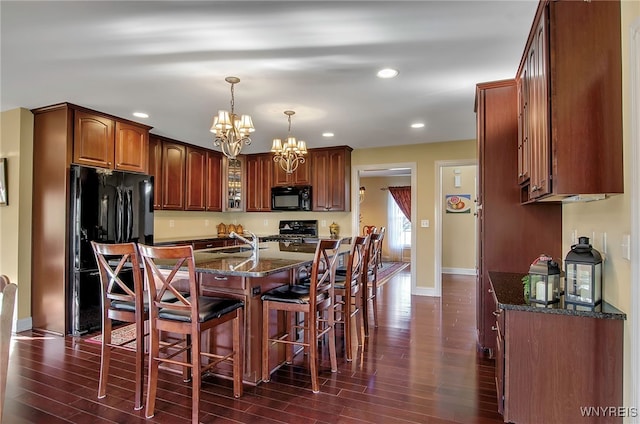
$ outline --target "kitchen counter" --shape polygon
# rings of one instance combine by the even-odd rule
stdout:
[[[516,310],[549,314],[571,315],[575,316],[605,319],[615,319],[626,320],[626,314],[608,303],[603,301],[598,311],[582,311],[569,309],[565,309],[562,301],[552,307],[547,308],[526,304],[524,297],[522,279],[526,274],[515,273],[495,272],[489,271],[490,282],[499,308],[507,310]]]
[[[253,258],[250,246],[246,244],[240,244],[223,247],[194,250],[195,266],[203,296],[216,296],[231,297],[244,302],[243,315],[244,363],[243,379],[245,383],[254,385],[261,381],[262,371],[262,293],[297,280],[299,269],[312,265],[316,243],[260,242],[257,258]],[[223,349],[231,343],[229,332],[224,329],[216,329],[208,340],[203,341],[203,345],[208,345],[211,352],[219,348]],[[285,350],[281,349],[270,354],[270,370],[285,362]],[[348,253],[350,248],[349,244],[343,243],[338,251],[341,256]],[[275,314],[272,322],[277,322],[279,330],[284,330],[285,321],[281,318],[276,319]],[[230,376],[230,370],[221,370],[222,375]]]
[[[277,273],[310,265],[313,261],[316,244],[312,243],[297,244],[284,242],[267,242],[259,244],[258,258],[254,258],[251,248],[244,243],[237,246],[198,250],[194,250],[196,272],[232,276],[255,277],[264,277]],[[342,244],[339,251],[341,255],[348,253],[350,247],[346,244]]]

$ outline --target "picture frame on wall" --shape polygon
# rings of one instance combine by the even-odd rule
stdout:
[[[8,196],[7,181],[6,183],[7,177],[7,165],[6,167],[7,159],[5,158],[0,158],[0,206],[4,206],[8,205]]]

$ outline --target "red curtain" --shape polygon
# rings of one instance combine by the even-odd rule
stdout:
[[[389,190],[400,209],[403,213],[409,222],[411,221],[411,186],[399,186],[397,187],[388,187]]]

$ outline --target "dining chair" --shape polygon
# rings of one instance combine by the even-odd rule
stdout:
[[[367,225],[363,226],[363,235],[369,235],[376,232],[377,231],[377,227],[373,225]]]
[[[374,231],[379,234],[380,241],[380,245],[377,254],[376,260],[379,268],[382,268],[383,264],[383,242],[386,232],[386,228],[387,227],[384,226],[380,227],[379,231]]]
[[[139,257],[135,243],[108,244],[91,241],[91,245],[97,262],[100,277],[102,300],[102,326],[101,361],[98,391],[98,399],[105,398],[108,381],[111,353],[113,349],[134,352],[135,357],[135,398],[134,409],[139,411],[143,406],[144,362],[145,346],[145,323],[148,319],[148,309],[144,303],[143,282]],[[112,336],[113,321],[124,323],[135,323],[135,338],[117,343],[113,343]]]
[[[192,245],[156,247],[140,244],[138,246],[144,266],[149,296],[149,330],[150,334],[149,365],[146,410],[146,417],[151,419],[154,415],[159,369],[161,363],[183,367],[185,381],[192,381],[192,423],[198,423],[200,418],[199,409],[202,374],[223,363],[231,364],[233,377],[233,393],[236,398],[242,395],[243,352],[241,340],[240,321],[244,303],[239,300],[231,298],[202,296],[196,273]],[[228,348],[221,348],[214,353],[202,348],[201,335],[208,330],[229,322],[232,326],[232,346]],[[161,343],[161,332],[180,334],[184,336],[173,343]],[[172,301],[164,301],[168,293],[176,299]],[[176,357],[182,353],[182,360]]]
[[[9,278],[5,275],[0,275],[0,291],[2,294],[2,301],[0,319],[0,422],[2,422],[7,381],[8,368],[13,321],[14,312],[17,287],[16,283],[11,283]]]
[[[337,365],[335,339],[334,290],[335,274],[341,239],[321,239],[317,244],[309,278],[309,284],[285,284],[263,294],[261,298],[263,303],[262,354],[262,381],[269,382],[271,373],[269,356],[272,345],[283,344],[287,346],[287,351],[291,351],[294,346],[303,346],[308,353],[312,392],[319,393],[318,367],[319,358],[318,349],[318,343],[326,334],[329,351],[332,372],[337,372]],[[269,335],[270,319],[272,311],[282,311],[285,316],[286,329],[283,334]],[[300,322],[293,323],[292,319],[298,312],[304,316]],[[297,335],[300,329],[304,334],[301,341]],[[288,356],[288,360],[293,359]]]
[[[351,243],[351,247],[347,261],[346,271],[346,275],[336,275],[335,286],[335,296],[336,324],[342,324],[344,329],[345,356],[347,361],[352,361],[353,356],[352,351],[354,329],[356,334],[358,345],[362,345],[362,309],[363,297],[361,293],[362,287],[366,283],[367,271],[365,267],[366,263],[366,258],[370,242],[370,235],[355,237]],[[355,329],[352,322],[355,317]]]
[[[371,239],[366,260],[367,268],[366,276],[363,289],[363,316],[365,337],[369,335],[369,313],[368,315],[369,303],[373,311],[374,327],[378,327],[378,315],[377,300],[378,288],[377,284],[378,280],[378,269],[380,265],[379,259],[382,257],[380,253],[384,234],[384,227],[382,227],[382,231],[378,233],[373,233],[370,235]]]

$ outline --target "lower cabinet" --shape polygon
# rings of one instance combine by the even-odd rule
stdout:
[[[622,391],[623,361],[623,320],[506,309],[496,311],[496,365],[495,369],[498,409],[508,423],[565,423],[586,422],[582,412],[587,408],[606,408],[623,405]],[[621,423],[623,418],[614,414],[602,414],[587,419],[589,423]]]

